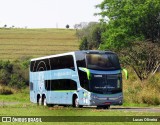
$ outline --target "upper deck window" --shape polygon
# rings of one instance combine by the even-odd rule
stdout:
[[[31,60],[30,67],[30,71],[33,72],[46,71],[50,70],[65,69],[70,69],[75,70],[74,64],[74,60],[72,55],[65,55],[67,56],[63,56],[48,58],[40,60],[32,61]]]
[[[108,53],[110,54],[86,54],[87,66],[87,68],[91,69],[100,70],[115,70],[120,69],[120,65],[117,55],[112,53]]]

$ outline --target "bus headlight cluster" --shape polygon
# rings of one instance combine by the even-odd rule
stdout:
[[[88,96],[91,96],[91,94],[92,93],[88,92]]]

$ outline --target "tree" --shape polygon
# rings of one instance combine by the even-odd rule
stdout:
[[[103,17],[109,17],[110,20],[106,30],[108,31],[103,34],[104,44],[100,47],[103,49],[109,48],[113,48],[122,49],[123,47],[130,46],[130,43],[136,41],[141,41],[148,40],[154,42],[159,42],[160,40],[160,4],[159,0],[108,0],[104,0],[102,3],[97,6],[98,7],[102,10],[99,14]]]
[[[84,49],[98,49],[101,42],[101,35],[103,31],[104,33],[105,27],[106,26],[101,23],[93,22],[89,22],[87,26],[81,29],[77,30],[76,34],[79,40],[80,38],[81,40],[80,48],[81,50]]]
[[[75,24],[74,27],[74,29],[77,29],[75,30],[79,29],[79,24]]]
[[[103,2],[96,7],[98,7],[102,10],[99,14],[103,17],[107,17],[109,18],[109,22],[107,22],[107,30],[103,33],[102,34],[102,41],[100,47],[100,49],[105,50],[113,50],[117,52],[118,54],[123,55],[123,56],[122,60],[130,66],[131,66],[136,73],[140,80],[144,80],[155,73],[158,68],[160,64],[160,57],[159,59],[160,51],[160,4],[159,0],[103,0]]]
[[[67,24],[66,27],[68,30],[70,26]]]
[[[75,24],[74,27],[74,29],[78,30],[76,29],[82,29],[86,27],[87,27],[88,23],[89,22],[80,22],[79,24]]]
[[[131,66],[134,70],[140,80],[142,81],[154,75],[159,67],[160,67],[160,48],[159,44],[150,42],[152,41],[147,41],[145,42],[139,43],[141,42],[135,42],[131,44],[133,45],[121,51],[121,57],[123,57],[122,60],[125,63]]]
[[[4,27],[5,28],[8,26],[5,24]]]
[[[79,47],[80,50],[88,50],[88,44],[87,37],[83,37],[81,43]]]

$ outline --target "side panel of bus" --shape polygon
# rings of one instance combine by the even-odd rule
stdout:
[[[74,85],[75,83],[77,87],[75,88],[78,88],[78,84],[76,83],[78,83],[77,79],[76,75],[77,77],[76,71],[65,69],[63,69],[58,71],[51,71],[52,77],[49,81],[48,79],[48,84],[50,88],[49,90],[45,90],[44,94],[46,94],[47,98],[47,103],[50,104],[72,104],[72,97],[75,92],[76,94],[77,89],[73,90],[73,88],[70,89],[72,90],[68,89],[70,88],[63,90],[63,88],[60,90],[58,90],[60,88],[58,88],[60,86],[55,86],[54,85],[58,83],[55,83],[59,81],[59,83],[60,84],[58,85],[63,86],[63,83],[65,80],[70,82],[71,80]],[[58,89],[56,90],[53,88],[57,88]],[[62,82],[61,81],[62,79],[63,81]],[[62,85],[60,85],[61,83]]]
[[[44,66],[48,64],[46,64],[39,68],[38,65],[42,65],[41,63],[37,63],[37,65],[35,60],[34,62],[35,67],[31,67],[37,70],[35,71],[31,71],[30,74],[30,98],[31,102],[37,103],[39,96],[42,98],[43,94],[45,96],[48,104],[70,104],[70,106],[73,102],[72,97],[73,99],[73,94],[77,94],[77,89],[80,87],[79,82],[78,75],[77,71],[75,57],[73,53],[72,57],[73,55],[74,68],[72,69],[66,69],[68,68],[63,69],[49,70],[45,67]],[[58,86],[55,86],[53,87],[54,84],[58,84],[56,82],[61,80],[68,80],[74,82],[75,85],[76,83],[76,89],[71,88],[71,90],[68,88],[63,90],[63,87],[61,90],[60,88],[54,89]],[[39,70],[39,69],[41,70],[46,68],[48,70],[40,71]],[[41,62],[41,60],[39,60],[36,62]],[[44,60],[49,60],[48,58]],[[68,61],[67,59],[66,61]]]

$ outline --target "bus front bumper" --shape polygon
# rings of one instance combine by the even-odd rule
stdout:
[[[110,97],[112,96],[109,96],[105,95],[107,96],[101,95],[103,96],[92,95],[90,99],[90,104],[91,106],[104,105],[122,105],[123,103],[123,98],[122,94],[119,94],[115,96]]]

